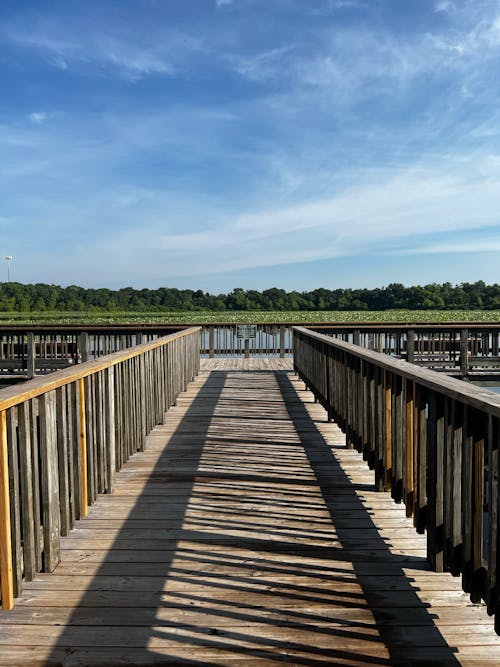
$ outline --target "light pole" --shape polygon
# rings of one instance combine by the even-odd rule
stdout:
[[[4,257],[7,262],[7,271],[8,281],[6,282],[10,282],[10,272],[11,262],[13,258],[13,257],[9,255]]]

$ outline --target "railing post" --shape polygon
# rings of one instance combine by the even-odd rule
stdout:
[[[282,323],[280,326],[279,340],[280,338],[280,358],[284,358],[285,354],[285,327]]]
[[[212,325],[209,328],[209,358],[214,358],[215,354],[214,351],[214,347],[215,329]]]
[[[0,412],[0,577],[2,600],[2,609],[9,610],[13,608],[14,602],[13,563],[12,556],[10,510],[9,485],[8,459],[7,438],[7,419],[6,411]]]
[[[83,363],[89,360],[89,337],[87,332],[81,332],[78,337],[78,354],[80,362]]]
[[[27,342],[26,363],[27,379],[32,379],[35,375],[36,371],[35,358],[35,350],[34,335],[31,331],[27,335]]]
[[[462,377],[466,377],[468,374],[468,329],[461,329],[460,334],[460,369]]]
[[[245,358],[249,358],[250,357],[249,346],[249,339],[246,338],[244,341],[244,356]]]
[[[406,344],[407,351],[407,361],[410,363],[414,363],[415,341],[415,334],[414,330],[408,330],[407,335],[407,346]]]
[[[361,334],[360,330],[355,330],[353,333],[353,344],[356,345],[360,346],[360,340]]]

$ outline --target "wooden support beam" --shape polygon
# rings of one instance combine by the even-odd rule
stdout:
[[[27,335],[27,348],[26,367],[27,379],[32,379],[35,375],[35,356],[36,358],[35,350],[34,335],[31,331]]]

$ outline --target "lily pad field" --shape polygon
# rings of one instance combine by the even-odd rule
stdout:
[[[500,310],[416,310],[399,309],[383,311],[200,311],[178,312],[174,311],[132,312],[48,312],[0,312],[0,324],[84,324],[93,325],[142,324],[209,324],[218,323],[222,324],[245,323],[346,323],[452,323],[456,322],[493,323],[500,323]]]

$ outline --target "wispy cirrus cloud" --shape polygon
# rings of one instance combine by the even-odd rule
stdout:
[[[4,26],[0,31],[5,41],[14,47],[29,52],[37,52],[45,58],[46,62],[61,70],[74,69],[83,72],[98,73],[102,75],[108,72],[133,81],[149,75],[158,75],[173,76],[185,67],[184,59],[193,53],[203,52],[204,47],[198,38],[169,29],[161,30],[148,34],[147,38],[136,31],[114,29],[110,26],[100,30],[93,26],[88,32],[70,22],[64,23],[46,20],[39,20],[38,24],[30,29],[20,24]]]
[[[467,249],[467,241],[443,242],[443,234],[474,235],[499,225],[498,202],[500,198],[500,167],[485,180],[485,171],[495,164],[495,157],[486,169],[481,160],[465,164],[441,162],[437,165],[424,164],[390,174],[368,172],[358,186],[339,191],[335,196],[308,201],[292,206],[266,209],[229,216],[217,206],[200,206],[198,215],[204,215],[201,229],[184,231],[179,217],[185,214],[180,200],[174,206],[172,198],[153,191],[136,192],[134,200],[126,198],[117,203],[114,215],[122,220],[119,241],[114,233],[103,231],[102,246],[108,254],[106,272],[126,281],[126,272],[134,257],[145,256],[149,261],[141,270],[141,280],[171,280],[186,277],[343,257],[395,253],[416,254],[459,253]],[[495,245],[482,239],[470,243],[471,252],[490,252]],[[74,269],[83,271],[84,257],[73,257]],[[100,199],[94,203],[111,213],[110,203]],[[141,210],[142,222],[140,231],[135,223],[137,210]],[[98,248],[93,258],[97,262],[105,261]],[[196,204],[188,215],[197,215]]]

